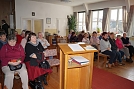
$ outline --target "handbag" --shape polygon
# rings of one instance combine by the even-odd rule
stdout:
[[[41,62],[40,61],[39,66],[40,68],[49,69],[50,67],[50,63],[49,65],[48,61],[45,60]]]
[[[39,59],[41,61],[37,62],[40,63],[37,65],[41,68],[48,69],[50,68],[50,64],[45,60],[43,58],[44,58],[44,54],[42,54],[44,53],[38,53],[38,56],[36,52],[37,57],[37,59],[39,55],[40,54],[41,56],[39,58],[41,58],[41,60]],[[37,60],[37,61],[38,61],[39,60]]]
[[[21,63],[17,65],[16,66],[8,64],[9,67],[11,71],[13,71],[18,70],[22,68],[22,64]]]

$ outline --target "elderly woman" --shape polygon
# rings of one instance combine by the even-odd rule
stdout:
[[[26,31],[25,34],[25,38],[22,39],[21,42],[22,47],[25,49],[25,46],[27,42],[27,39],[29,35],[31,32],[32,31]]]
[[[47,74],[51,72],[51,69],[46,69],[39,67],[39,64],[42,60],[43,62],[44,57],[42,57],[44,54],[43,55],[44,49],[41,43],[38,41],[35,33],[30,33],[28,37],[28,41],[25,47],[26,56],[25,60],[28,72],[28,75],[30,82],[31,85],[36,84],[37,84],[37,85],[39,88],[40,89],[44,89],[42,84],[42,80],[41,80],[43,76],[43,78],[44,84],[47,85],[46,76]],[[36,87],[36,85],[34,86]]]
[[[123,45],[123,43],[121,39],[121,36],[119,35],[117,35],[116,44],[119,49],[119,50],[123,51],[126,57],[126,62],[128,62],[132,63],[133,61],[130,57],[129,49]]]
[[[42,45],[45,49],[46,48],[49,46],[50,46],[50,45],[47,40],[43,38],[43,36],[42,32],[39,32],[38,35],[38,40]]]
[[[23,89],[29,89],[28,86],[28,76],[26,68],[24,63],[23,63],[25,56],[24,50],[20,44],[16,44],[16,40],[17,40],[15,35],[9,35],[7,41],[8,39],[8,43],[4,45],[0,51],[0,58],[2,62],[2,70],[5,75],[5,77],[4,86],[5,84],[8,89],[12,89],[13,88],[13,84],[14,74],[15,73],[17,72],[21,78],[22,86]],[[12,70],[11,71],[10,66],[18,66],[16,65],[21,65],[23,66],[19,68],[21,69],[16,70]]]
[[[116,53],[112,52],[111,47],[111,45],[108,39],[108,35],[107,32],[103,32],[102,34],[102,38],[100,42],[100,49],[102,53],[110,56],[110,58],[108,66],[110,69],[112,64],[115,65],[112,63],[115,63],[116,59]]]

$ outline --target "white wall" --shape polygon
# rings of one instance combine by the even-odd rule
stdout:
[[[15,4],[16,18],[16,29],[22,29],[22,23],[21,25],[22,19],[23,18],[32,18],[43,19],[44,23],[43,24],[43,28],[46,29],[56,29],[57,27],[56,19],[59,18],[61,18],[66,19],[67,17],[67,15],[69,15],[73,13],[73,8],[68,6],[57,5],[53,4],[39,2],[24,0],[15,0]],[[46,24],[46,18],[51,18],[51,24]],[[32,16],[32,12],[35,12],[35,16]],[[66,30],[65,31],[66,33]]]
[[[107,8],[112,7],[125,6],[126,5],[125,0],[112,0],[114,1],[111,0],[109,1],[105,1],[91,4],[88,4],[88,10],[93,10]],[[85,11],[85,9],[83,5],[79,5],[81,6],[77,6],[73,7],[73,10],[74,12]],[[134,0],[130,0],[130,4],[133,5],[134,5]]]

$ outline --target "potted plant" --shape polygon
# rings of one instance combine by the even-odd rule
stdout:
[[[69,15],[71,16],[68,15],[67,17],[68,21],[68,25],[69,31],[72,30],[74,30],[76,32],[77,21],[74,15]]]

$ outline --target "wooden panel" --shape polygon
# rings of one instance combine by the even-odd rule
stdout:
[[[81,68],[75,68],[71,69],[68,69],[67,74],[67,81],[66,79],[67,83],[65,86],[67,87],[64,89],[83,89],[85,88],[80,88],[80,78],[81,72]]]

